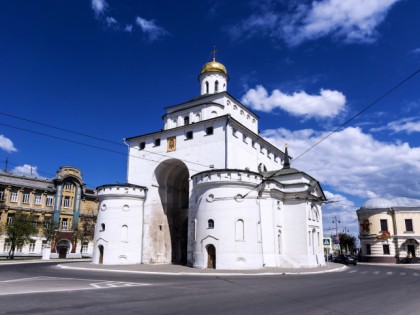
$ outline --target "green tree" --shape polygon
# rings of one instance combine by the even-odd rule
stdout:
[[[83,243],[89,242],[93,240],[94,238],[95,226],[96,222],[95,218],[91,217],[81,217],[80,220],[79,224],[76,230],[75,229],[74,239],[75,243],[80,242],[80,253],[82,254],[83,247]]]
[[[349,234],[345,233],[339,233],[338,236],[339,237],[341,253],[346,252],[352,253],[355,251],[356,247],[356,241],[357,241],[355,237]]]
[[[48,244],[55,240],[59,232],[59,224],[54,222],[53,219],[52,215],[51,217],[45,217],[44,221],[43,222],[43,231],[44,237],[45,237]]]
[[[35,224],[35,219],[33,215],[25,213],[19,212],[15,214],[13,219],[10,223],[3,226],[3,230],[6,236],[10,243],[10,248],[8,256],[8,259],[14,259],[15,249],[23,246],[31,241],[32,237],[36,235],[38,231],[38,229]]]

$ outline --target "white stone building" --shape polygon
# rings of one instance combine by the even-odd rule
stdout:
[[[322,240],[323,236],[321,203],[326,200],[322,189],[316,180],[304,172],[291,168],[287,151],[283,152],[258,135],[258,116],[227,92],[228,75],[225,66],[214,60],[203,66],[199,79],[201,95],[187,102],[168,107],[164,116],[164,127],[161,131],[125,139],[129,148],[128,167],[128,185],[106,185],[98,187],[99,211],[95,237],[94,263],[112,264],[127,263],[183,263],[196,268],[241,269],[255,269],[264,267],[315,267],[324,264]]]

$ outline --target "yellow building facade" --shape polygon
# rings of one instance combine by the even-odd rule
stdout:
[[[359,236],[361,247],[361,252],[362,260],[368,262],[396,262],[397,259],[402,259],[408,256],[409,252],[415,261],[420,255],[419,243],[420,241],[420,200],[400,197],[392,199],[378,198],[371,199],[364,203],[361,208],[357,210],[357,214],[359,223]]]
[[[0,234],[0,256],[7,256],[11,245],[4,230],[5,225],[12,224],[17,212],[31,213],[34,217],[34,225],[38,228],[38,232],[28,244],[16,249],[15,256],[38,257],[42,255],[44,248],[51,248],[51,258],[68,258],[91,257],[93,250],[92,237],[98,209],[96,190],[85,187],[81,171],[77,168],[69,166],[62,166],[57,172],[54,179],[46,179],[14,174],[2,171],[0,173],[0,223],[2,228]]]

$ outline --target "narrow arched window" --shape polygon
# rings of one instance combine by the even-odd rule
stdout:
[[[121,229],[121,241],[123,242],[127,242],[128,240],[128,227],[127,225],[123,225]]]
[[[189,116],[185,116],[184,119],[184,125],[188,125],[189,123]]]
[[[214,89],[216,94],[218,92],[219,82],[217,81],[215,81],[215,88]]]
[[[236,240],[244,240],[244,221],[242,219],[238,219],[236,222]]]
[[[105,225],[103,222],[101,225],[101,231],[105,231]]]
[[[206,80],[205,84],[206,88],[206,94],[210,93],[209,92],[209,84]]]
[[[214,227],[214,220],[210,219],[209,221],[208,219],[208,229],[213,229]]]

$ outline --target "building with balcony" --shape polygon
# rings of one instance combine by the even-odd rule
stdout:
[[[30,243],[16,250],[15,256],[36,257],[41,256],[44,248],[51,248],[51,258],[63,258],[92,257],[93,245],[91,236],[96,221],[98,204],[95,189],[86,188],[83,182],[81,171],[77,168],[63,165],[57,172],[55,178],[51,179],[12,174],[4,171],[0,171],[0,223],[3,227],[8,224],[12,224],[16,213],[21,212],[34,214],[34,223],[38,229],[38,234],[34,236]],[[0,233],[0,256],[7,256],[10,249],[10,242],[4,232]]]
[[[361,248],[361,256],[363,261],[370,262],[396,262],[396,257],[403,259],[410,252],[415,260],[420,254],[419,244],[420,240],[420,200],[400,197],[392,199],[378,198],[371,199],[366,202],[357,210],[357,214],[359,223],[359,236]]]

